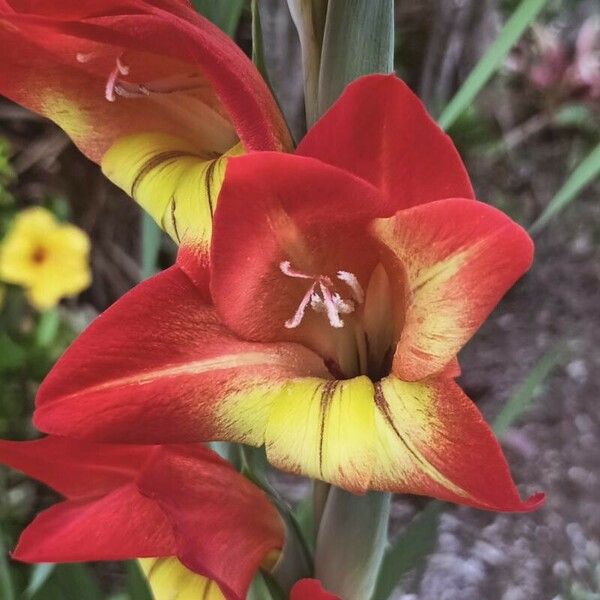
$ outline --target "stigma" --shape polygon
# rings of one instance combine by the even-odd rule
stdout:
[[[294,269],[289,261],[283,261],[278,265],[283,274],[293,278],[304,279],[311,282],[293,316],[285,322],[285,327],[289,329],[297,328],[302,323],[308,306],[316,312],[325,314],[331,326],[337,329],[344,327],[344,321],[340,316],[354,312],[356,305],[364,303],[364,292],[356,276],[348,271],[338,271],[336,276],[339,281],[346,285],[350,292],[351,298],[345,300],[336,289],[336,285],[330,277],[325,275],[313,275]]]

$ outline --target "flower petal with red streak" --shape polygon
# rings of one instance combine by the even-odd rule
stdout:
[[[393,361],[393,373],[403,380],[418,380],[440,371],[449,363],[480,326],[504,294],[529,268],[533,255],[533,244],[526,232],[502,212],[486,204],[465,199],[446,199],[398,212],[393,218],[377,220],[372,228],[373,235],[380,241],[387,271],[406,278],[403,298],[397,293],[395,312],[403,315],[404,323]]]
[[[124,560],[148,556],[170,556],[176,554],[177,549],[171,525],[156,502],[141,495],[136,486],[132,482],[102,497],[65,501],[41,513],[23,532],[13,556],[22,562],[80,562],[94,560]]]
[[[297,582],[294,586],[291,592],[290,600],[341,600],[340,598],[324,590],[321,583],[317,580],[313,579],[304,579]]]
[[[487,510],[514,512],[532,511],[543,503],[544,494],[536,494],[523,503],[513,482],[501,449],[492,432],[473,403],[451,379],[428,380],[412,383],[390,376],[375,384],[375,463],[370,487],[375,489],[423,495]]]
[[[284,538],[283,523],[264,492],[242,477],[229,464],[215,456],[211,462],[207,461],[205,453],[200,461],[183,446],[179,449],[172,447],[162,448],[154,458],[150,468],[144,470],[138,481],[140,491],[159,504],[173,525],[180,559],[185,566],[216,581],[227,598],[241,600],[245,597],[252,578],[269,553],[281,550]]]
[[[247,343],[234,336],[220,324],[212,307],[205,302],[196,286],[175,266],[138,286],[97,319],[74,343],[57,363],[39,390],[34,421],[41,430],[49,433],[102,441],[156,443],[226,439],[258,445],[262,444],[267,416],[274,397],[288,379],[299,376],[328,376],[322,360],[305,348],[290,343],[272,344]]]
[[[391,212],[429,202],[451,197],[475,198],[472,187],[461,158],[451,140],[428,115],[423,105],[406,84],[393,75],[371,75],[359,79],[348,86],[340,98],[309,132],[297,148],[297,154],[313,157],[351,172],[377,186],[387,199]]]

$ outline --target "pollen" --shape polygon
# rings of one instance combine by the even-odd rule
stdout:
[[[346,285],[350,290],[353,299],[344,299],[336,289],[336,285],[330,277],[325,275],[312,275],[294,268],[289,261],[282,261],[279,266],[282,273],[289,277],[306,280],[311,282],[300,302],[296,311],[292,317],[285,322],[285,328],[292,329],[299,327],[303,320],[308,306],[316,312],[325,314],[331,326],[337,329],[345,326],[341,315],[353,313],[357,304],[364,303],[364,292],[356,276],[348,271],[337,271],[337,279]]]

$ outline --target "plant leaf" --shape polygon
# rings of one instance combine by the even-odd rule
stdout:
[[[300,39],[302,54],[306,116],[308,127],[313,124],[319,119],[318,108],[318,94],[322,47],[327,13],[328,0],[288,0],[288,5]]]
[[[573,171],[542,213],[529,229],[532,234],[537,233],[543,229],[549,221],[573,201],[584,188],[595,180],[600,174],[600,142],[592,151]]]
[[[231,37],[234,37],[241,17],[244,6],[244,0],[191,0],[197,10]]]
[[[447,129],[453,124],[463,111],[467,109],[477,95],[502,64],[509,51],[533,22],[549,0],[523,0],[505,24],[498,36],[488,49],[439,117],[438,122],[443,129]]]
[[[560,344],[548,352],[539,360],[499,413],[493,423],[492,427],[496,435],[501,438],[512,424],[516,422],[532,405],[536,395],[539,386],[550,374],[556,366],[562,362],[566,355],[566,351],[563,345]]]
[[[376,589],[371,600],[387,600],[395,589],[401,582],[403,577],[422,563],[425,558],[435,547],[440,514],[445,504],[439,501],[431,501],[419,515],[415,517],[405,530],[387,552],[383,560],[379,574]]]
[[[136,561],[128,561],[126,564],[126,585],[128,596],[130,600],[153,600],[153,597],[145,577],[142,572],[138,562]]]
[[[323,39],[319,78],[317,117],[321,116],[339,97],[346,85],[362,75],[377,73],[392,73],[394,68],[394,0],[329,0]]]
[[[258,0],[251,0],[252,26],[252,59],[258,70],[269,87],[271,88],[270,80],[268,74],[265,57],[263,37],[259,6]]]
[[[26,599],[32,598],[44,585],[53,572],[56,566],[54,563],[40,563],[42,564],[37,564],[32,567],[28,586],[23,594],[23,598]]]
[[[318,532],[315,556],[315,577],[321,581],[326,589],[345,600],[363,600],[370,598],[376,583],[387,541],[387,533],[391,501],[391,493],[369,492],[361,497],[333,486],[328,495]]]
[[[143,280],[153,276],[158,271],[158,257],[162,240],[162,232],[151,216],[144,211],[141,217],[142,221],[141,226],[141,276]]]

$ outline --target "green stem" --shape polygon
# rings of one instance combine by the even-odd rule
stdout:
[[[57,309],[50,309],[40,314],[35,333],[35,343],[38,347],[43,348],[49,347],[56,337],[60,324],[60,316]]]
[[[333,486],[329,493],[318,533],[315,560],[315,575],[323,584],[326,589],[346,600],[364,600],[370,598],[375,588],[376,580],[387,543],[387,533],[391,502],[391,493],[370,492],[362,496],[357,496]]]

